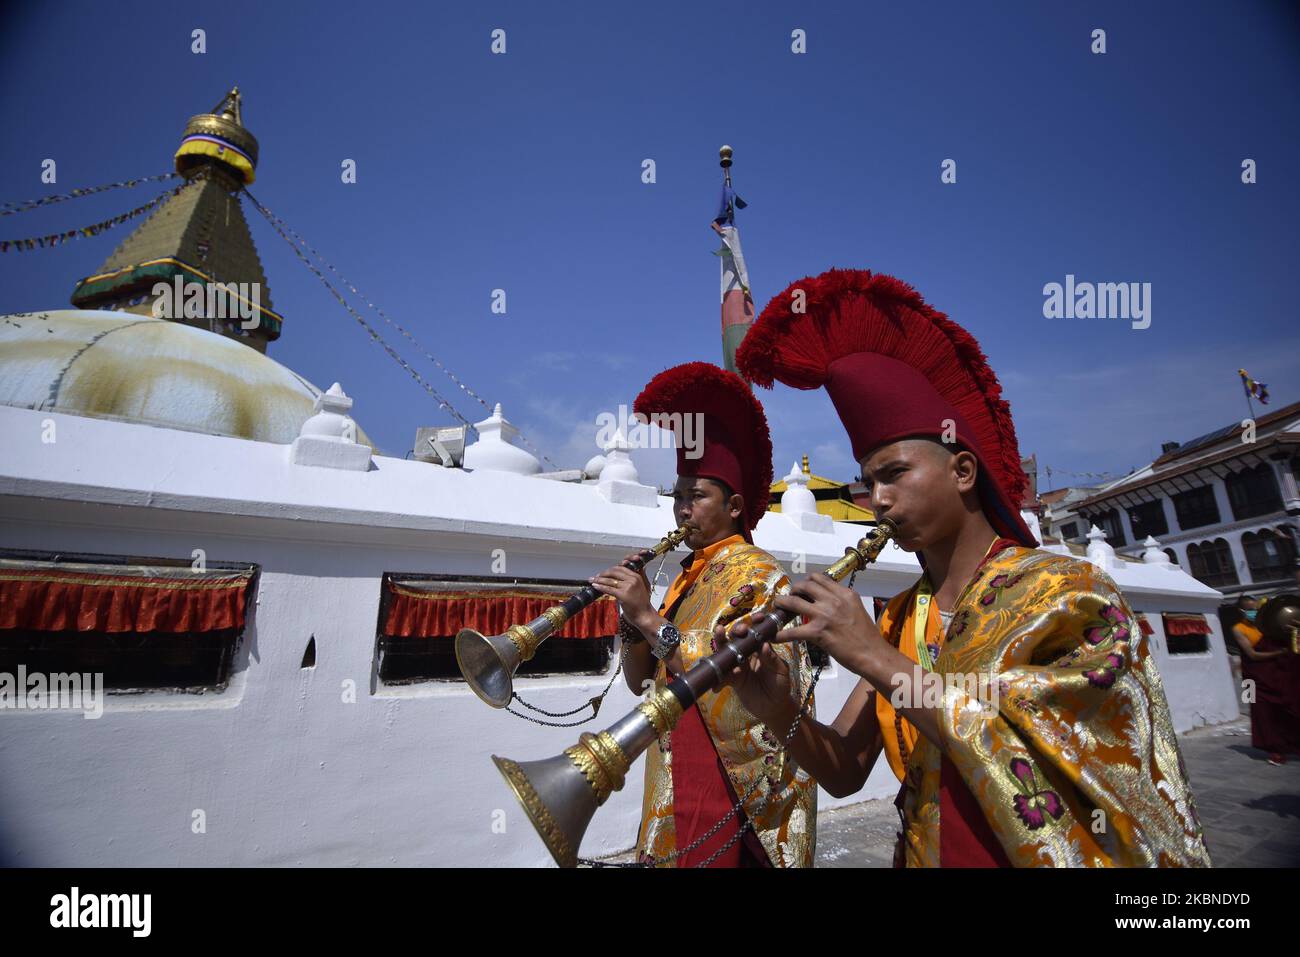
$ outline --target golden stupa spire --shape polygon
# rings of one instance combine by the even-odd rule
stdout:
[[[261,352],[281,334],[282,317],[273,310],[267,279],[239,200],[240,191],[253,181],[259,142],[242,124],[241,95],[235,86],[209,112],[190,117],[175,157],[176,169],[188,182],[122,241],[95,274],[79,281],[71,299],[78,308],[121,310],[154,316],[155,284],[198,283],[203,285],[244,284],[257,289],[257,322],[253,325],[226,315],[177,315],[165,317],[233,338]]]

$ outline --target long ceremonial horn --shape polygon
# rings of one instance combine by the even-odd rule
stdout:
[[[574,868],[583,836],[595,812],[613,792],[621,789],[630,766],[660,736],[672,728],[687,708],[706,692],[714,689],[734,667],[768,641],[795,616],[773,607],[740,638],[733,638],[718,650],[672,681],[622,719],[599,734],[583,733],[578,743],[554,758],[523,764],[494,755],[492,759],[518,799],[557,865]],[[875,561],[889,539],[896,534],[896,527],[886,518],[825,572],[838,582]]]
[[[503,634],[486,636],[473,629],[465,628],[458,633],[454,644],[458,666],[467,684],[483,701],[496,708],[505,708],[513,698],[513,677],[520,665],[533,657],[539,645],[573,617],[602,596],[591,584],[586,584],[563,603],[548,608],[538,617],[526,624],[514,625]],[[656,557],[674,549],[685,540],[693,526],[683,524],[639,556],[624,563],[625,567],[638,571]]]

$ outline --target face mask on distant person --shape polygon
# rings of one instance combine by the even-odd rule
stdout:
[[[1252,622],[1256,619],[1257,611],[1258,610],[1252,609],[1244,611],[1244,614],[1247,620]]]

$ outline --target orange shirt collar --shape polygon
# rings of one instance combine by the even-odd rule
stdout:
[[[703,571],[715,558],[723,550],[734,545],[746,543],[744,537],[738,533],[693,552],[681,562],[682,572],[674,581],[666,594],[661,610],[670,608],[675,600],[696,581]]]

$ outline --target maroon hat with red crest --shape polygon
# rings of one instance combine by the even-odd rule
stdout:
[[[677,436],[677,475],[704,477],[725,482],[734,492],[743,495],[745,510],[743,518],[746,539],[767,509],[773,473],[770,435],[764,411],[747,384],[737,375],[706,362],[691,362],[665,370],[650,381],[634,402],[634,412],[650,420],[656,415],[702,415],[703,431],[697,448],[686,448],[681,432]]]
[[[1039,545],[1020,516],[1019,505],[1027,484],[1008,403],[976,340],[967,331],[924,302],[919,293],[899,279],[865,270],[831,270],[793,283],[769,302],[737,352],[737,365],[745,378],[770,389],[774,380],[802,390],[825,387],[851,439],[854,457],[860,460],[878,448],[907,437],[943,437],[951,422],[957,445],[973,453],[980,463],[978,489],[985,515],[998,533],[1032,548]]]

